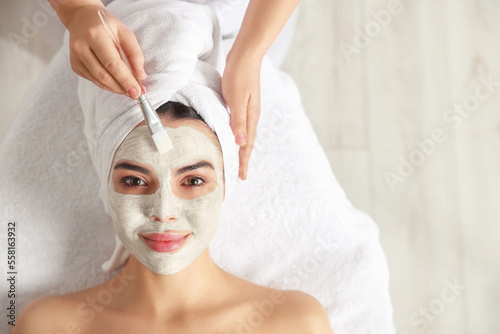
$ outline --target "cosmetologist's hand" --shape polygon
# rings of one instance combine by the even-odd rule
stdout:
[[[226,64],[222,78],[222,94],[230,110],[232,131],[235,136],[235,142],[240,146],[239,157],[239,179],[247,180],[248,165],[255,141],[258,121],[260,116],[260,71],[262,59],[240,56],[229,52],[226,60]]]
[[[110,26],[119,42],[133,69],[137,78],[141,80],[147,78],[143,68],[144,64],[144,56],[135,36],[125,25],[108,11],[100,2],[96,3],[76,5],[61,12],[60,19],[70,33],[70,60],[73,71],[82,77],[89,80],[101,88],[113,92],[126,95],[133,98],[137,98],[143,90],[142,85],[137,81],[121,58],[119,52],[108,35],[98,15],[98,10],[103,8],[109,21]]]

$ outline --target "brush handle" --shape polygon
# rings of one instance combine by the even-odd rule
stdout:
[[[134,72],[125,54],[111,28],[105,12],[101,9],[98,9],[98,14],[101,20],[108,35],[113,42],[119,53],[122,59],[136,80],[139,82],[134,74]]]

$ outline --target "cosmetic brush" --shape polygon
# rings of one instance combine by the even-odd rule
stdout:
[[[174,147],[160,119],[145,93],[141,95],[137,99],[156,147],[160,154],[164,154]],[[140,82],[136,77],[128,60],[109,25],[105,12],[102,9],[98,10],[98,14],[103,24],[108,35],[119,52],[122,59],[136,80]]]

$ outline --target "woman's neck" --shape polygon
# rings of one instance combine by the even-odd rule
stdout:
[[[167,315],[182,314],[186,312],[192,312],[198,309],[203,309],[205,305],[216,303],[224,298],[227,292],[228,273],[224,271],[214,263],[207,248],[197,259],[186,268],[177,274],[163,275],[153,272],[140,263],[135,257],[131,255],[123,270],[115,277],[122,282],[127,282],[125,288],[113,299],[113,304],[119,308],[125,308],[135,314],[145,314],[153,318],[163,318]]]

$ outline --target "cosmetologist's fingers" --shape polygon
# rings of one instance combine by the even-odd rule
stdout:
[[[125,26],[119,29],[119,36],[118,36],[122,49],[125,54],[135,73],[136,77],[140,80],[144,80],[147,76],[144,70],[144,56],[142,51],[137,41],[135,34],[126,27]]]
[[[229,105],[230,111],[230,119],[232,131],[235,136],[235,141],[237,145],[242,146],[246,144],[247,140],[246,136],[247,136],[246,132],[247,124],[246,126],[247,114],[247,107],[249,100],[249,95],[248,97],[232,103]]]
[[[99,82],[98,86],[100,87],[104,85],[112,89],[113,92],[120,94],[127,92],[124,89],[104,67],[93,51],[89,48],[83,52],[80,59],[93,77]]]
[[[247,141],[245,145],[240,148],[239,171],[239,175],[240,179],[246,180],[248,176],[248,167],[252,151],[253,151],[256,138],[257,131],[257,127],[260,116],[260,89],[256,90],[255,95],[250,95],[249,103],[247,109],[247,120],[246,125]]]
[[[135,98],[139,97],[142,88],[122,59],[119,52],[110,38],[106,34],[93,39],[89,45],[102,66],[113,78],[121,87],[122,93],[127,92],[133,97]]]
[[[101,83],[95,78],[92,75],[81,61],[76,59],[72,59],[71,62],[72,68],[74,72],[85,79],[86,79],[94,83],[94,84],[102,89],[112,92],[114,92],[112,89],[106,86]]]

